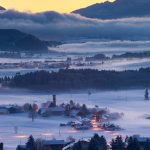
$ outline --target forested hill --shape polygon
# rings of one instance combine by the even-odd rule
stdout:
[[[92,18],[107,19],[127,18],[132,17],[142,17],[149,16],[150,14],[150,0],[116,0],[113,2],[109,2],[107,1],[103,3],[97,3],[92,5],[85,8],[83,8],[73,11],[73,13],[76,13],[86,17]]]
[[[112,89],[129,88],[133,88],[150,87],[150,68],[145,68],[147,69],[142,69],[135,71],[123,71],[119,72],[115,71],[107,71],[89,70],[91,69],[83,70],[61,70],[58,72],[52,72],[50,73],[45,71],[41,71],[28,73],[24,75],[17,74],[16,76],[11,79],[9,79],[5,78],[5,81],[1,81],[4,83],[8,86],[23,88],[40,89],[59,90],[78,89]]]
[[[43,51],[47,51],[48,49],[47,45],[42,41],[36,37],[30,34],[25,33],[18,30],[12,29],[0,29],[0,50],[3,51],[30,51],[30,52],[34,51],[38,51],[42,52]]]
[[[0,6],[0,11],[2,11],[6,10],[4,7]]]

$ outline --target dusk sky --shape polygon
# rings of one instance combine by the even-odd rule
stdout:
[[[57,11],[63,13],[67,13],[80,8],[86,7],[93,4],[103,2],[107,0],[1,0],[0,2],[0,6],[2,6],[8,9],[15,9],[21,11],[42,12],[40,11],[51,11],[49,10]],[[114,0],[110,0],[108,1],[112,1]]]

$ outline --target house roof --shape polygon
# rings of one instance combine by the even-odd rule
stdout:
[[[47,109],[49,110],[47,111],[58,112],[62,112],[66,110],[62,107],[51,107]]]

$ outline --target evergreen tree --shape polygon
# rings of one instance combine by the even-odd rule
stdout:
[[[104,136],[101,136],[100,139],[100,144],[102,148],[102,150],[107,150],[107,142]]]
[[[137,139],[132,137],[129,137],[128,142],[127,150],[140,150],[140,148],[139,143]]]
[[[78,141],[78,142],[74,144],[73,149],[74,150],[82,150],[82,148],[81,141]]]
[[[113,139],[111,143],[111,149],[114,150],[125,150],[125,143],[123,141],[121,136],[117,136],[115,140]]]
[[[17,146],[16,150],[24,150],[19,146]]]
[[[93,137],[94,138],[91,138],[88,148],[88,150],[101,150],[99,148],[99,144],[97,140]]]
[[[31,135],[28,140],[26,144],[26,149],[29,150],[38,150],[36,148],[36,144],[34,139],[32,135]]]
[[[93,138],[99,142],[100,140],[100,138],[98,134],[94,134]]]
[[[98,134],[96,134],[92,137],[94,138],[91,138],[91,140],[89,144],[89,150],[107,150],[107,144],[106,140],[102,135],[100,138]]]
[[[147,140],[144,146],[144,150],[150,150],[150,141],[148,140]]]

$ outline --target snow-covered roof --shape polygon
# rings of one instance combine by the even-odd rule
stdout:
[[[61,112],[66,110],[62,107],[51,107],[47,109],[49,110],[47,111],[51,111],[55,112],[56,110],[56,112],[60,111]]]
[[[45,108],[41,108],[41,114],[45,113],[47,109]]]
[[[82,121],[90,121],[90,119],[88,118],[83,118]]]
[[[63,150],[67,150],[72,147],[74,147],[72,146],[76,143],[74,142],[64,147]]]

